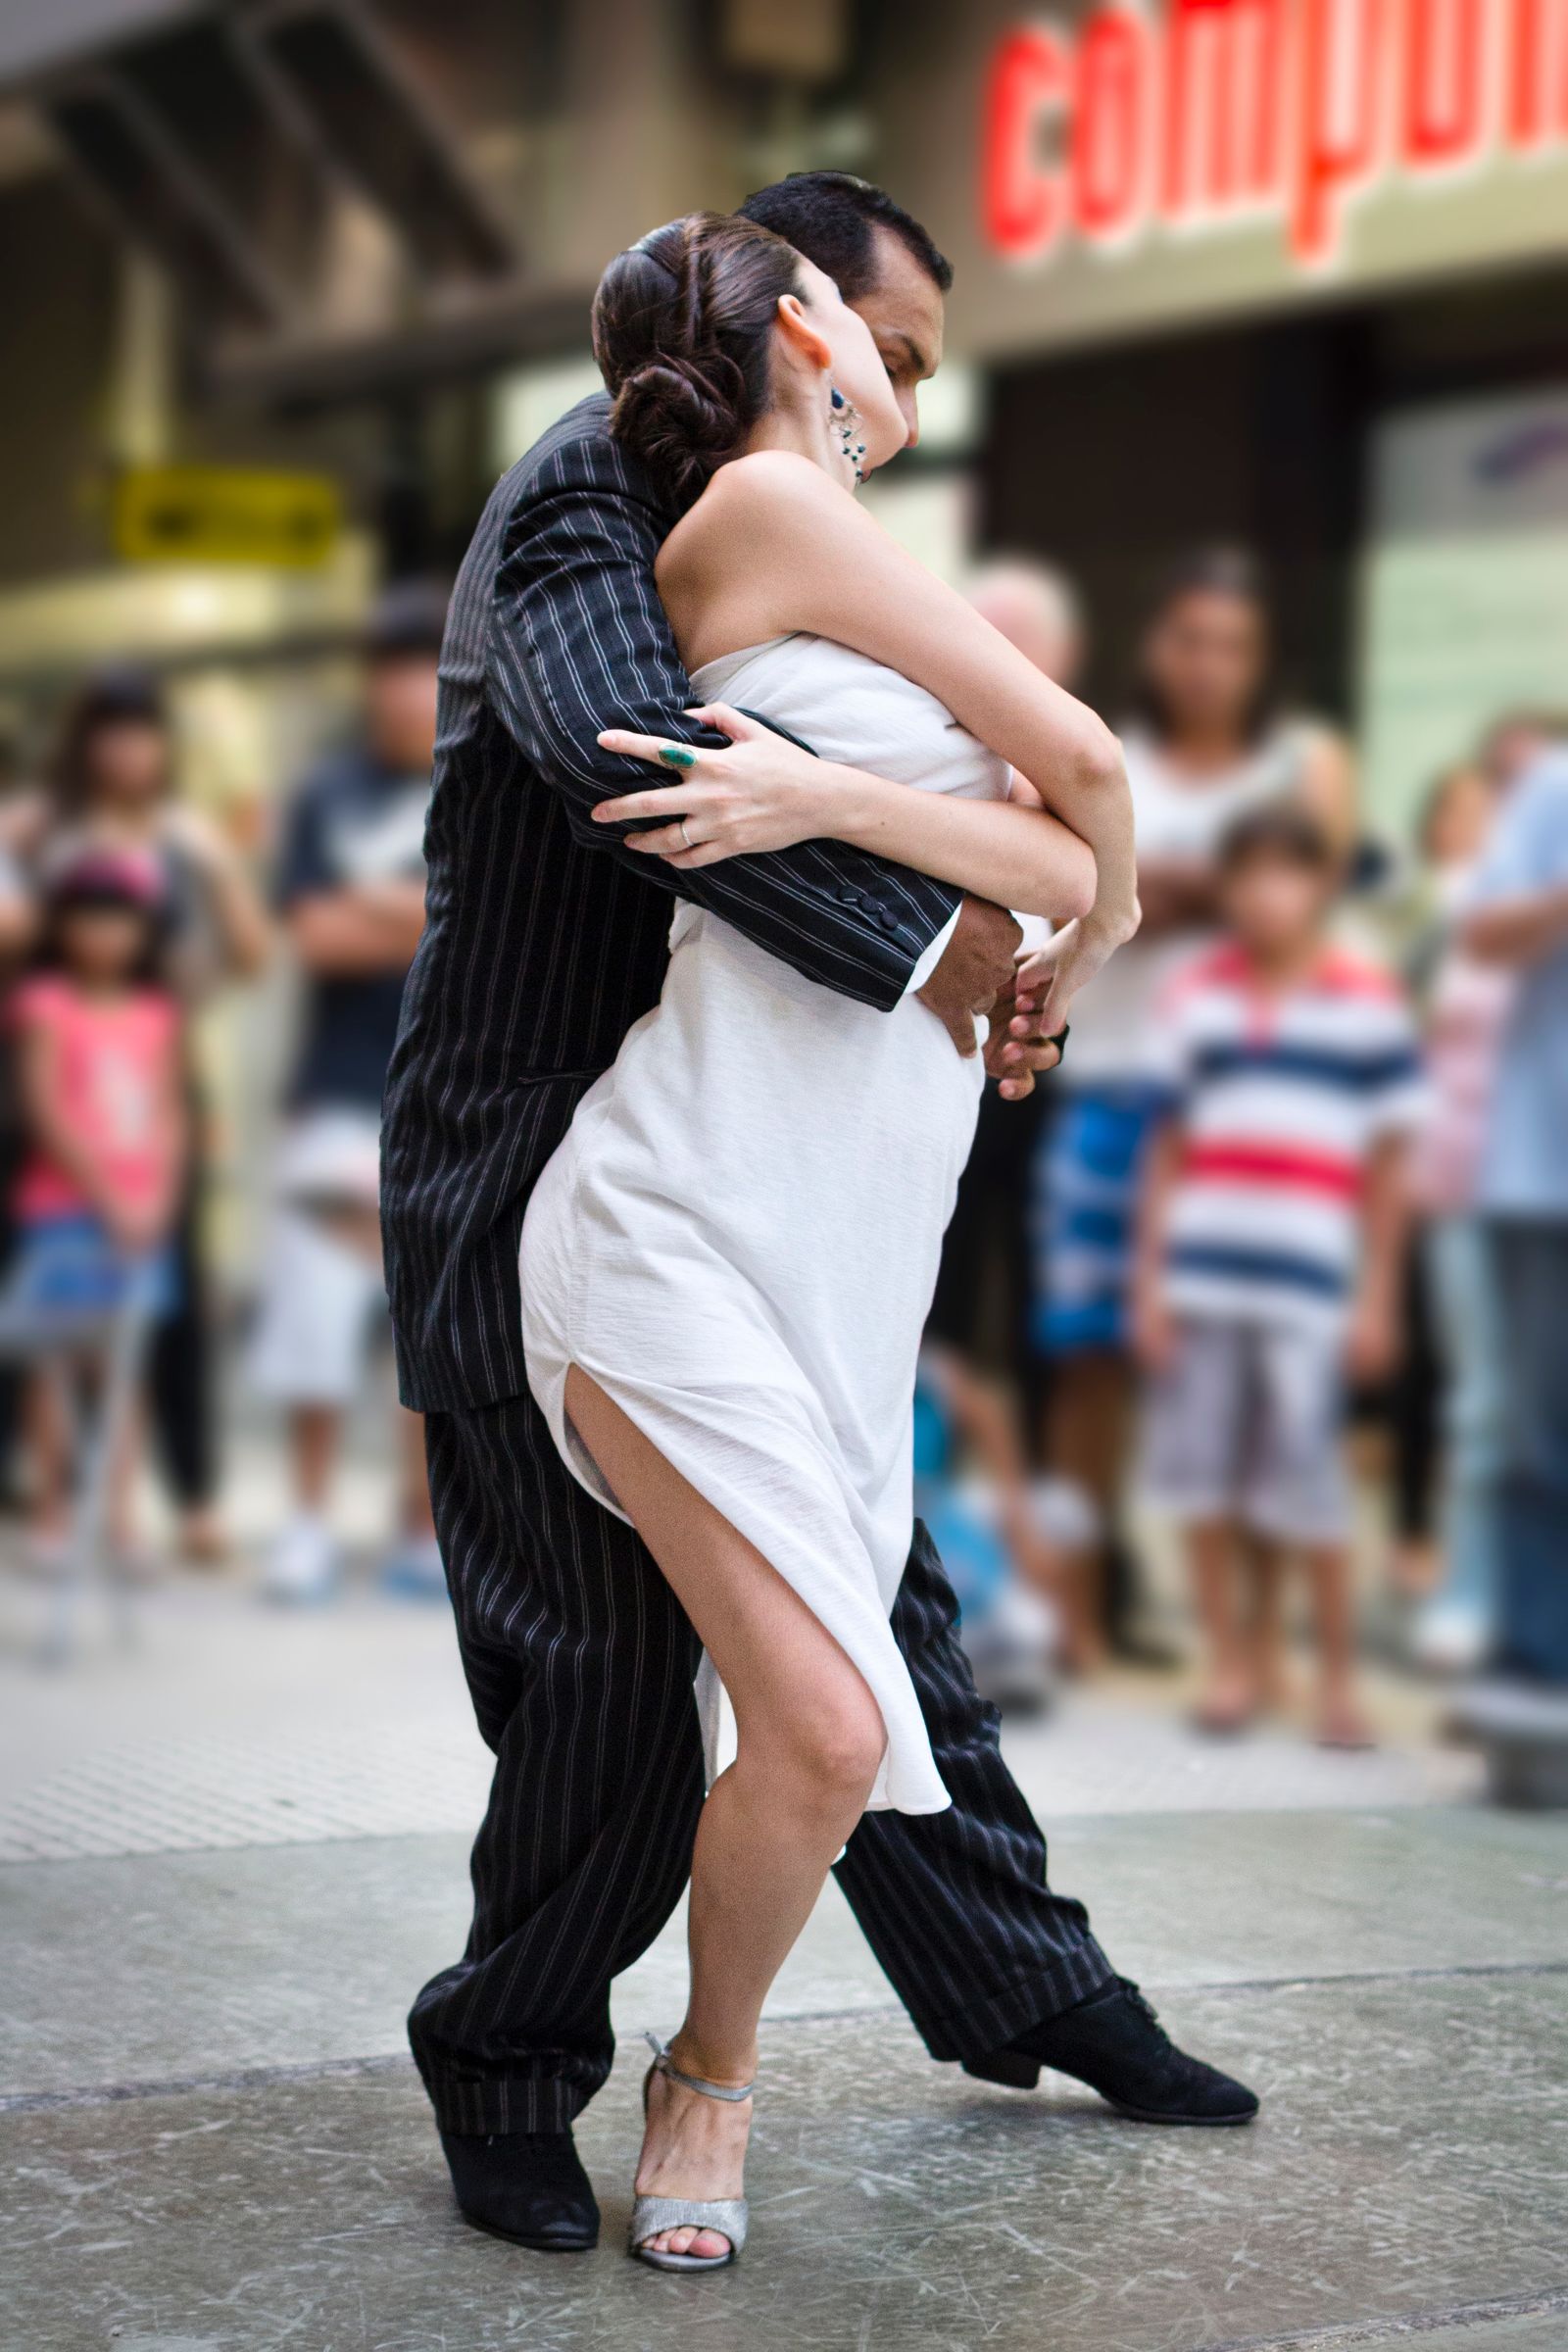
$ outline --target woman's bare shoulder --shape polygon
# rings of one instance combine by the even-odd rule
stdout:
[[[709,555],[738,543],[755,556],[760,534],[764,542],[798,530],[808,522],[813,529],[853,520],[856,509],[846,490],[808,458],[789,451],[767,450],[748,454],[722,465],[665,541],[662,557],[679,564],[698,554]]]
[[[857,522],[856,503],[826,472],[804,456],[765,450],[725,463],[667,537],[656,563],[656,581],[688,666],[698,666],[717,654],[797,628],[824,627],[819,587],[821,575],[845,572],[853,556],[839,532]]]

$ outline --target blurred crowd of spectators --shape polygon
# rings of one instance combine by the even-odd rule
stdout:
[[[1294,1582],[1309,1596],[1319,1740],[1359,1746],[1373,1736],[1356,1688],[1353,1546],[1374,1544],[1384,1560],[1385,1620],[1411,1663],[1449,1672],[1495,1660],[1514,1672],[1568,1682],[1568,1580],[1549,1558],[1568,1489],[1568,717],[1510,711],[1432,783],[1413,843],[1375,842],[1363,834],[1351,750],[1333,728],[1281,698],[1264,582],[1245,552],[1207,548],[1176,566],[1151,611],[1119,724],[1136,805],[1143,929],[1075,1006],[1063,1071],[1021,1107],[988,1100],[949,1243],[929,1336],[915,1429],[926,1497],[959,1580],[976,1665],[1003,1699],[1037,1688],[1043,1650],[1077,1674],[1161,1650],[1139,1549],[1161,1525],[1178,1544],[1204,1661],[1194,1719],[1213,1735],[1236,1734],[1280,1704]],[[978,576],[974,601],[1053,677],[1074,683],[1088,627],[1070,583],[1033,564],[1009,561]],[[1375,1496],[1349,1475],[1352,1434],[1368,1427],[1381,1476]]]
[[[101,1380],[100,1348],[80,1345],[83,1307],[112,1318],[135,1293],[146,1314],[141,1409],[129,1417],[114,1476],[108,1545],[121,1572],[150,1568],[131,1520],[136,1468],[148,1442],[176,1516],[179,1551],[189,1563],[215,1567],[229,1551],[221,1496],[220,1319],[211,1261],[212,1126],[193,1025],[220,991],[257,978],[280,949],[292,954],[302,981],[292,1070],[273,1149],[267,1221],[238,1383],[283,1414],[288,1493],[263,1575],[269,1596],[297,1603],[328,1597],[341,1572],[331,1514],[333,1474],[382,1306],[376,1204],[379,1102],[406,973],[423,919],[422,833],[434,741],[442,595],[414,583],[386,594],[368,633],[360,725],[295,788],[281,811],[269,890],[226,831],[181,796],[178,739],[159,681],[129,666],[93,674],[69,705],[37,783],[19,782],[0,808],[0,954],[5,957],[7,1016],[0,1038],[0,1328],[29,1344],[0,1380],[0,1466],[28,1524],[33,1564],[51,1568],[66,1555],[72,1462],[62,1388]],[[417,1420],[399,1412],[396,1533],[382,1573],[394,1589],[438,1596],[445,1592],[429,1515]],[[70,1342],[52,1361],[51,1330]]]
[[[1037,1694],[1045,1674],[1162,1651],[1140,1551],[1160,1521],[1179,1544],[1203,1661],[1196,1721],[1233,1735],[1277,1705],[1297,1584],[1312,1604],[1318,1738],[1355,1746],[1373,1736],[1356,1686],[1354,1546],[1377,1543],[1407,1656],[1427,1669],[1467,1670],[1497,1654],[1513,1669],[1568,1683],[1568,1583],[1552,1561],[1568,1489],[1568,721],[1511,711],[1432,783],[1412,844],[1365,839],[1350,747],[1279,692],[1265,584],[1246,553],[1209,548],[1177,566],[1151,611],[1119,724],[1138,816],[1143,930],[1075,1006],[1064,1068],[1022,1104],[989,1094],[946,1250],[915,1405],[917,1497],[958,1584],[975,1663],[1000,1697]],[[383,1307],[375,1209],[379,1097],[423,908],[422,828],[434,738],[441,596],[411,584],[382,599],[366,646],[361,722],[283,801],[264,878],[228,833],[180,796],[178,742],[157,680],[126,668],[90,677],[63,715],[48,762],[0,803],[0,936],[8,1002],[0,1057],[0,1334],[90,1298],[109,1308],[134,1280],[148,1314],[142,1399],[115,1478],[110,1541],[122,1565],[138,1560],[131,1497],[143,1450],[165,1481],[188,1562],[223,1560],[220,1350],[209,1245],[213,1149],[191,1021],[217,996],[291,954],[303,983],[291,1076],[274,1130],[267,1218],[233,1360],[239,1385],[281,1416],[288,1479],[260,1582],[275,1601],[320,1601],[340,1586],[332,1481]],[[44,1562],[65,1544],[73,1448],[55,1379],[0,1368],[0,1465]],[[1076,683],[1091,622],[1069,581],[1023,559],[991,563],[972,581],[975,604],[1051,676]],[[442,1592],[416,1416],[398,1412],[386,1585],[413,1596]],[[1348,1467],[1352,1423],[1370,1423],[1383,1475],[1375,1508]]]

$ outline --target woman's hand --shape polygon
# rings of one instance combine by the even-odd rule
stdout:
[[[1069,1021],[1072,999],[1092,980],[1113,954],[1137,929],[1137,910],[1130,921],[1109,921],[1094,911],[1063,925],[1045,946],[1020,962],[1016,987],[1039,1003],[1035,1018],[1038,1029],[1047,1036],[1058,1032]]]
[[[657,764],[669,778],[662,786],[602,803],[593,811],[595,821],[612,825],[651,817],[667,821],[626,837],[626,847],[678,867],[701,867],[738,855],[773,852],[829,832],[828,813],[835,768],[769,728],[721,703],[687,711],[686,715],[730,739],[727,750],[708,750],[623,730],[608,729],[597,737],[601,748]]]

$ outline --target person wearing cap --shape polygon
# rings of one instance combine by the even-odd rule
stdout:
[[[369,1341],[385,1309],[377,1228],[378,1138],[382,1088],[398,1023],[403,986],[424,920],[423,831],[435,739],[436,670],[446,600],[434,587],[407,582],[382,596],[368,633],[362,724],[356,739],[324,760],[300,786],[284,826],[275,897],[305,981],[301,1029],[276,1174],[277,1200],[251,1366],[255,1387],[288,1413],[293,1506],[269,1559],[265,1590],[276,1602],[301,1603],[326,1598],[336,1586],[340,1558],[327,1512],[345,1416],[364,1384]],[[388,1587],[414,1596],[444,1596],[445,1585],[430,1519],[419,1418],[399,1409],[402,1470],[399,1527],[383,1570]]]

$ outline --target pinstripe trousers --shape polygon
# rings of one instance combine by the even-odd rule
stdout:
[[[564,2129],[605,2081],[611,2065],[610,1984],[657,1936],[685,1886],[705,1784],[693,1684],[700,1644],[667,1584],[632,1529],[594,1502],[564,1468],[532,1396],[524,1394],[486,1407],[426,1416],[431,1494],[466,1670],[481,1732],[497,1757],[491,1796],[472,1855],[473,1921],[465,1956],[422,1988],[410,2017],[411,2045],[443,2128],[460,2133]],[[1044,1839],[999,1753],[996,1711],[980,1701],[955,1633],[956,1603],[927,1532],[919,1525],[892,1620],[953,1805],[937,1815],[865,1814],[836,1872],[868,1941],[935,2059],[976,2057],[1102,1987],[1113,1975],[1079,1903],[1048,1889]]]

